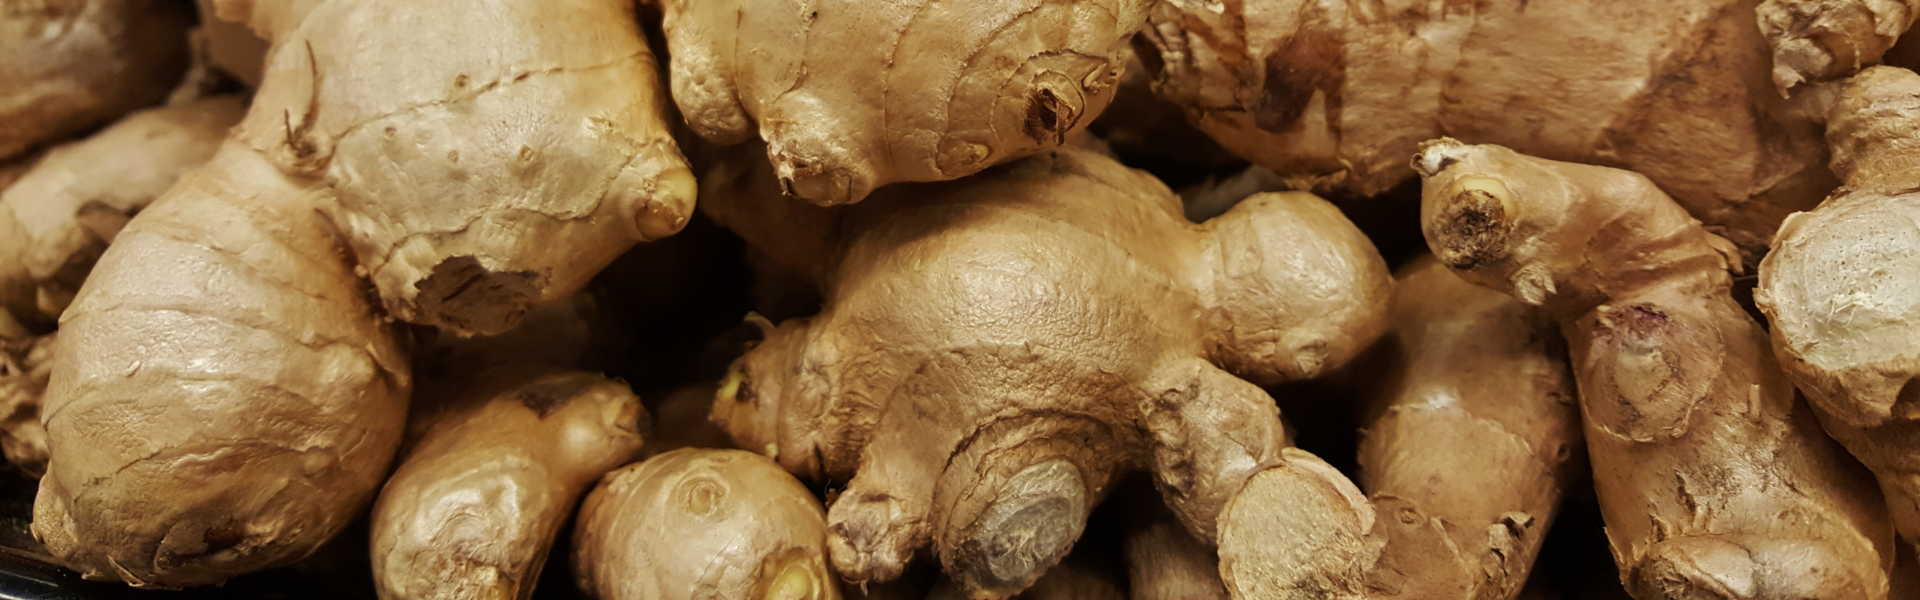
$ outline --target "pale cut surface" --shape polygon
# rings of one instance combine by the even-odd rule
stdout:
[[[1830,119],[1828,138],[1835,154],[1834,169],[1847,183],[1818,209],[1789,218],[1762,266],[1755,301],[1772,321],[1772,344],[1787,371],[1822,415],[1826,429],[1878,476],[1900,532],[1909,542],[1920,543],[1920,409],[1920,296],[1920,192],[1920,77],[1909,70],[1872,66],[1847,81]]]
[[[12,185],[0,190],[0,230],[9,233],[0,239],[0,310],[9,311],[17,322],[50,328],[75,295],[96,260],[131,217],[163,194],[183,175],[209,160],[247,109],[244,97],[216,96],[135,112],[89,137],[52,148]]]
[[[1739,269],[1737,248],[1707,231],[1646,178],[1628,171],[1528,157],[1495,145],[1471,145],[1445,138],[1425,144],[1413,163],[1423,173],[1423,231],[1439,259],[1466,280],[1513,296],[1552,315],[1566,338],[1580,395],[1594,482],[1622,581],[1637,598],[1734,598],[1747,599],[1886,598],[1892,555],[1891,529],[1884,504],[1864,469],[1826,435],[1766,346],[1766,334],[1731,297],[1731,274]]]
[[[0,7],[0,162],[10,159],[33,147],[107,123],[132,110],[164,101],[189,66],[188,30],[193,24],[191,7],[175,0],[10,0]]]
[[[342,529],[372,498],[400,441],[411,377],[395,334],[376,312],[327,224],[308,204],[303,190],[248,148],[228,142],[207,166],[187,176],[128,225],[104,254],[64,318],[42,417],[53,458],[36,497],[32,530],[54,557],[91,579],[118,579],[140,587],[179,587],[217,583],[233,576],[299,560]]]
[[[1299,188],[1345,196],[1375,196],[1415,176],[1405,163],[1422,141],[1445,135],[1476,143],[1500,144],[1537,156],[1621,167],[1643,173],[1704,222],[1752,253],[1763,250],[1782,218],[1813,206],[1834,185],[1820,140],[1820,93],[1783,99],[1772,83],[1769,46],[1755,25],[1754,0],[1508,0],[1424,2],[1349,2],[1342,0],[1174,0],[1154,8],[1142,38],[1159,52],[1143,52],[1142,60],[1159,71],[1155,90],[1187,111],[1189,120],[1244,158],[1274,170]]]
[[[826,305],[818,315],[767,326],[766,339],[738,361],[714,400],[714,415],[740,447],[761,452],[797,475],[847,485],[827,512],[835,570],[852,581],[886,581],[902,575],[910,558],[928,547],[960,588],[975,597],[1008,597],[1026,588],[1066,555],[1092,508],[1126,470],[1151,470],[1169,505],[1192,535],[1210,545],[1218,539],[1220,512],[1254,474],[1279,464],[1289,442],[1272,399],[1258,385],[1320,376],[1350,360],[1384,331],[1391,279],[1368,239],[1326,201],[1305,193],[1259,194],[1205,224],[1187,222],[1176,197],[1156,180],[1087,149],[1060,149],[953,182],[889,186],[859,205],[823,209],[782,198],[773,169],[746,146],[704,179],[707,212],[819,289]]]
[[[838,584],[825,560],[826,527],[820,503],[802,484],[765,457],[742,451],[687,448],[671,451],[608,474],[582,504],[575,529],[573,565],[580,588],[599,600],[839,600]]]
[[[930,0],[785,0],[769,3],[740,0],[652,0],[663,8],[675,99],[693,130],[711,141],[729,145],[757,136],[764,139],[783,191],[820,205],[859,202],[876,188],[895,182],[950,180],[1064,144],[1068,134],[1089,124],[1110,102],[1127,59],[1126,40],[1143,23],[1148,0],[992,0],[957,2]]]

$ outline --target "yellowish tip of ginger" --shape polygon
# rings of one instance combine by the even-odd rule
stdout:
[[[823,579],[808,563],[809,555],[802,553],[794,555],[769,582],[761,598],[765,600],[820,600],[825,597]]]

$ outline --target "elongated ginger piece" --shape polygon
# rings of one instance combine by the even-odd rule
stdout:
[[[1877,475],[1900,533],[1910,542],[1920,542],[1920,411],[1920,297],[1913,282],[1920,277],[1920,193],[1915,168],[1920,165],[1920,75],[1895,67],[1871,67],[1846,82],[1830,119],[1828,136],[1834,152],[1834,169],[1847,183],[1818,209],[1791,217],[1783,227],[1772,252],[1761,265],[1755,301],[1770,320],[1773,346],[1783,366],[1819,414],[1826,429]]]
[[[571,515],[579,499],[603,474],[629,461],[640,448],[646,412],[624,383],[595,374],[535,363],[531,365],[498,367],[480,372],[466,371],[461,364],[446,364],[451,385],[434,386],[424,377],[415,402],[447,405],[404,457],[381,493],[372,515],[372,553],[376,586],[382,600],[445,598],[529,599],[558,530]]]
[[[370,502],[400,442],[411,375],[390,320],[436,325],[455,334],[498,332],[518,323],[535,304],[567,295],[633,242],[680,228],[692,201],[692,180],[666,132],[653,63],[626,2],[328,0],[323,3],[259,1],[238,8],[277,45],[248,115],[214,159],[133,220],[105,253],[65,316],[44,418],[53,458],[36,504],[34,530],[58,559],[89,576],[148,586],[196,586],[300,559],[342,527]]]
[[[1750,252],[1762,251],[1785,215],[1814,206],[1835,184],[1825,167],[1817,93],[1783,99],[1773,84],[1769,46],[1756,26],[1755,0],[1505,0],[1353,3],[1342,0],[1180,0],[1160,3],[1150,15],[1142,59],[1159,72],[1156,91],[1186,109],[1188,118],[1230,150],[1293,181],[1294,188],[1344,196],[1376,196],[1414,177],[1404,160],[1425,140],[1447,135],[1473,143],[1499,144],[1542,157],[1610,165],[1642,172],[1695,215]]]
[[[1143,24],[1148,0],[1018,0],[1003,2],[942,2],[934,0],[843,0],[764,5],[744,0],[654,0],[664,8],[663,28],[670,48],[673,94],[690,126],[707,140],[730,145],[760,135],[785,193],[822,205],[858,202],[874,189],[894,182],[950,180],[1064,144],[1067,135],[1089,124],[1111,100],[1125,64],[1127,39]]]
[[[1802,83],[1815,83],[1843,78],[1878,62],[1920,15],[1920,0],[1763,0],[1756,8],[1759,26],[1773,49],[1773,81],[1783,95]]]
[[[971,597],[1007,597],[1027,587],[1064,556],[1084,527],[1088,512],[1125,471],[1149,469],[1188,530],[1210,545],[1232,527],[1224,508],[1262,471],[1311,456],[1290,447],[1274,401],[1258,385],[1317,376],[1348,361],[1384,331],[1391,280],[1370,242],[1329,203],[1304,193],[1259,195],[1199,226],[1183,219],[1178,198],[1150,176],[1089,151],[1064,148],[958,181],[888,187],[860,205],[824,209],[783,199],[772,169],[745,147],[703,179],[708,213],[815,285],[826,301],[819,315],[765,325],[767,338],[740,359],[714,401],[714,416],[743,448],[758,450],[804,478],[848,483],[828,511],[833,566],[853,582],[897,578],[913,555],[927,547]]]
[[[1595,486],[1622,581],[1637,598],[1885,598],[1893,550],[1885,504],[1863,469],[1823,432],[1776,362],[1762,330],[1730,295],[1731,273],[1740,269],[1734,245],[1704,229],[1647,178],[1628,171],[1528,157],[1502,147],[1442,139],[1425,144],[1413,163],[1423,176],[1423,231],[1436,256],[1462,278],[1542,308],[1556,320],[1568,343],[1580,396]]]
[[[29,475],[38,476],[45,472],[48,455],[46,432],[40,421],[41,400],[51,375],[51,359],[58,334],[49,334],[27,340],[15,341],[0,339],[0,448],[8,461]]]
[[[0,190],[0,305],[15,321],[42,330],[49,330],[78,290],[97,259],[131,217],[166,192],[183,175],[208,161],[247,109],[244,97],[216,96],[135,112],[86,139],[54,147],[13,185]]]
[[[603,600],[668,600],[723,599],[836,600],[841,597],[825,559],[826,524],[820,503],[800,482],[764,457],[740,450],[684,448],[663,454],[608,474],[582,504],[574,537],[574,565],[579,586],[591,596]]]
[[[193,25],[193,8],[177,0],[11,0],[0,8],[0,162],[12,158],[35,146],[80,133],[113,120],[134,109],[158,103],[166,99],[190,64],[188,31]]]

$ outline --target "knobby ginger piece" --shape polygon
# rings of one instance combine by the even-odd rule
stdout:
[[[1422,141],[1446,135],[1474,143],[1500,144],[1537,156],[1621,167],[1643,173],[1700,219],[1750,252],[1762,252],[1780,221],[1793,211],[1810,208],[1835,186],[1820,139],[1823,93],[1783,99],[1772,83],[1770,51],[1756,24],[1755,0],[1527,0],[1350,2],[1334,0],[1170,0],[1155,7],[1144,33],[1142,60],[1158,71],[1157,92],[1186,109],[1188,118],[1232,151],[1291,180],[1296,188],[1341,196],[1376,196],[1415,176],[1404,162]]]
[[[396,319],[431,325],[458,336],[510,329],[538,305],[565,298],[632,243],[678,230],[692,206],[693,182],[667,132],[655,68],[627,2],[296,0],[216,3],[221,16],[248,23],[275,43],[262,84],[240,126],[209,162],[132,220],[110,246],[65,314],[44,416],[52,458],[35,507],[34,531],[58,560],[90,577],[158,588],[203,585],[298,560],[346,526],[372,499],[400,443],[412,378]]]
[[[88,138],[54,147],[13,185],[0,190],[0,261],[0,310],[8,311],[17,322],[49,330],[78,291],[96,260],[132,216],[166,192],[181,176],[208,161],[247,109],[244,97],[214,96],[135,112]]]
[[[1708,232],[1647,178],[1629,171],[1532,158],[1501,147],[1443,139],[1424,144],[1413,164],[1424,176],[1422,218],[1425,237],[1438,258],[1463,278],[1541,308],[1557,321],[1569,347],[1580,396],[1596,491],[1622,581],[1637,598],[1885,598],[1894,548],[1885,503],[1864,469],[1827,436],[1777,363],[1761,328],[1731,297],[1731,274],[1740,270],[1736,246]]]
[[[1305,193],[1262,194],[1201,225],[1184,219],[1178,198],[1152,177],[1087,150],[1060,149],[957,181],[887,187],[859,205],[821,209],[784,199],[772,169],[746,146],[704,178],[707,212],[819,290],[826,303],[818,315],[762,325],[767,338],[741,358],[715,398],[714,415],[740,447],[761,452],[802,477],[847,485],[827,511],[835,570],[852,581],[887,581],[900,575],[913,555],[927,547],[964,592],[975,597],[1007,597],[1029,586],[1078,540],[1090,509],[1125,471],[1150,470],[1189,532],[1211,545],[1234,518],[1222,512],[1255,474],[1312,457],[1292,448],[1273,400],[1258,385],[1314,377],[1346,362],[1384,332],[1391,277],[1370,242],[1329,203]]]
[[[798,481],[765,457],[738,450],[685,448],[671,451],[608,474],[582,504],[573,539],[575,577],[582,590],[600,600],[759,600],[839,600],[838,584],[824,560],[826,527],[820,502]]]
[[[1271,527],[1288,534],[1250,545],[1251,552],[1221,551],[1241,598],[1319,590],[1341,598],[1513,599],[1520,593],[1566,489],[1579,478],[1580,422],[1563,342],[1547,316],[1505,295],[1466,283],[1429,257],[1405,267],[1397,284],[1391,330],[1355,371],[1368,378],[1359,459],[1362,489],[1369,494],[1365,507],[1331,506],[1332,512],[1273,505]],[[1357,555],[1355,562],[1330,564],[1319,557]],[[1352,516],[1370,510],[1374,513],[1370,529]]]
[[[176,0],[10,0],[0,7],[0,161],[8,160],[37,145],[82,132],[115,119],[125,112],[164,101],[190,64],[188,31],[193,25],[193,8]]]
[[[1783,227],[1772,252],[1761,265],[1755,301],[1772,322],[1772,342],[1783,366],[1820,415],[1826,429],[1877,475],[1900,533],[1910,542],[1920,541],[1920,411],[1920,293],[1920,259],[1914,252],[1920,245],[1920,150],[1920,75],[1895,67],[1871,67],[1847,81],[1829,123],[1828,137],[1834,153],[1834,169],[1847,183],[1815,211],[1793,215]]]
[[[948,180],[970,175],[990,166],[1058,147],[1097,116],[1110,103],[1127,60],[1127,40],[1143,23],[1149,0],[1019,0],[988,2],[942,2],[934,0],[840,0],[763,4],[747,0],[653,0],[664,9],[663,29],[670,49],[673,95],[692,129],[710,141],[731,145],[757,136],[764,140],[783,192],[822,205],[859,202],[876,188],[895,182]]]
[[[19,341],[0,340],[0,448],[8,461],[29,475],[38,476],[45,472],[48,455],[46,432],[40,421],[41,400],[50,379],[53,349],[57,341],[57,333]]]
[[[473,380],[438,390],[424,379],[416,402],[449,404],[402,459],[382,491],[372,515],[372,557],[377,590],[382,599],[472,598],[529,599],[555,537],[581,497],[603,474],[629,461],[641,447],[645,413],[637,397],[622,383],[599,375],[537,364],[530,366],[500,368],[474,373],[457,364],[445,365],[456,381],[469,377]]]
[[[1814,83],[1843,78],[1867,66],[1878,62],[1920,15],[1920,0],[1763,0],[1756,8],[1759,26],[1773,48],[1773,82],[1784,95],[1801,83]]]

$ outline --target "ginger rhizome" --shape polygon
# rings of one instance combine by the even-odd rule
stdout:
[[[1563,343],[1547,316],[1505,295],[1468,284],[1428,257],[1405,267],[1396,288],[1391,330],[1353,371],[1367,379],[1359,460],[1365,503],[1267,506],[1277,536],[1241,549],[1221,549],[1239,597],[1286,597],[1320,589],[1330,598],[1410,598],[1511,599],[1520,593],[1566,489],[1580,477],[1580,421]],[[1334,556],[1354,558],[1342,563],[1324,559]]]
[[[1815,83],[1843,78],[1879,61],[1920,15],[1920,0],[1762,0],[1756,8],[1759,26],[1772,48],[1774,83],[1783,94],[1804,83]]]
[[[277,2],[221,2],[221,13],[251,24],[276,44],[247,117],[206,166],[187,176],[122,229],[64,315],[44,412],[52,458],[36,502],[33,529],[57,559],[90,577],[169,587],[200,585],[297,560],[342,529],[371,500],[399,444],[412,377],[395,319],[436,326],[453,334],[493,333],[512,327],[535,305],[566,296],[635,241],[670,234],[685,222],[694,193],[690,174],[668,135],[654,63],[627,3],[619,1]]]
[[[561,525],[571,516],[581,497],[606,473],[631,461],[640,450],[647,421],[644,408],[626,384],[578,368],[588,361],[593,330],[604,328],[592,318],[593,305],[577,295],[573,302],[549,306],[508,334],[488,339],[450,340],[423,352],[409,429],[418,432],[380,493],[371,516],[372,565],[376,589],[383,600],[442,598],[530,598]]]
[[[97,259],[131,217],[166,192],[183,175],[209,160],[247,109],[243,97],[215,96],[136,112],[89,137],[52,148],[13,184],[0,190],[0,323],[8,320],[39,332],[49,331],[82,284]]]
[[[731,145],[759,135],[785,192],[819,205],[858,202],[876,188],[895,182],[948,180],[1061,145],[1069,133],[1084,127],[1110,102],[1126,60],[1126,41],[1143,23],[1149,0],[1019,0],[1012,2],[943,2],[928,0],[808,2],[773,7],[742,0],[652,0],[664,10],[663,30],[670,48],[673,95],[691,128],[708,140]]]
[[[74,135],[114,120],[126,112],[165,100],[190,64],[188,32],[193,25],[193,7],[176,0],[13,0],[0,7],[0,162],[10,159],[37,145]]]
[[[1156,91],[1187,110],[1188,119],[1233,151],[1288,178],[1298,190],[1373,197],[1415,176],[1404,161],[1422,141],[1445,135],[1476,143],[1495,143],[1540,156],[1616,166],[1643,173],[1709,225],[1750,252],[1762,250],[1785,215],[1814,206],[1834,185],[1820,138],[1818,93],[1783,99],[1772,83],[1770,52],[1755,23],[1754,0],[1671,1],[1667,0],[1510,0],[1374,3],[1317,0],[1232,1],[1158,3],[1142,36],[1142,60],[1158,72]]]
[[[1506,293],[1553,316],[1566,339],[1578,387],[1595,486],[1622,581],[1637,598],[1885,598],[1893,550],[1885,504],[1865,470],[1827,436],[1767,348],[1766,333],[1731,297],[1731,275],[1740,268],[1735,245],[1707,231],[1647,178],[1629,171],[1528,157],[1502,147],[1444,139],[1424,144],[1413,165],[1424,175],[1422,217],[1424,235],[1439,260],[1470,282]]]
[[[38,476],[45,472],[48,453],[45,430],[40,421],[41,400],[51,375],[53,349],[57,341],[57,333],[28,339],[9,340],[0,335],[0,448],[7,460],[26,474]]]
[[[742,450],[682,448],[609,473],[582,503],[573,536],[573,564],[578,585],[592,597],[605,600],[779,599],[808,600],[839,600],[838,584],[825,562],[826,523],[821,504],[804,485],[767,458]]]
[[[1078,539],[1089,511],[1122,473],[1150,469],[1174,511],[1195,536],[1211,545],[1235,527],[1228,509],[1250,477],[1290,461],[1318,460],[1291,448],[1273,401],[1258,385],[1317,376],[1348,361],[1385,330],[1390,278],[1370,242],[1329,203],[1305,193],[1262,194],[1201,225],[1183,219],[1178,199],[1156,180],[1087,150],[1061,149],[953,182],[894,185],[855,207],[819,208],[784,199],[772,169],[745,147],[703,180],[708,212],[821,291],[821,313],[765,326],[767,338],[739,360],[715,399],[714,415],[741,447],[761,452],[805,478],[847,483],[828,511],[833,564],[850,581],[890,580],[926,547],[968,595],[1006,597],[1030,585]]]
[[[1895,67],[1872,67],[1846,81],[1829,122],[1828,137],[1834,153],[1833,168],[1846,184],[1816,210],[1789,218],[1762,266],[1754,300],[1771,321],[1772,343],[1782,365],[1821,416],[1826,429],[1877,475],[1900,533],[1911,542],[1920,541],[1920,411],[1920,304],[1914,281],[1920,280],[1920,192],[1920,75]]]

